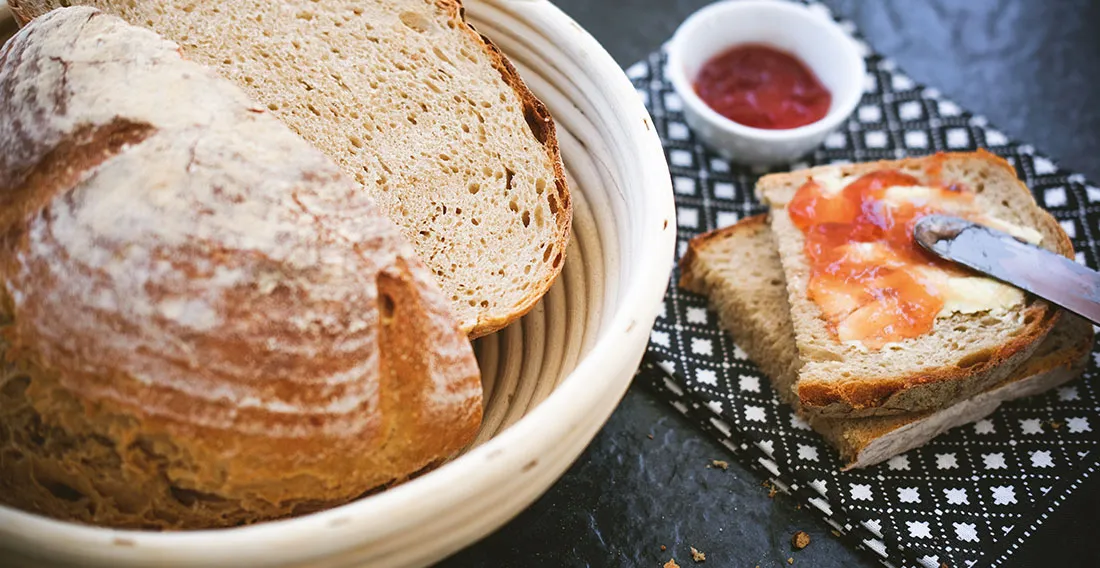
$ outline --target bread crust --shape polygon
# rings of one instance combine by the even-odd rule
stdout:
[[[1024,331],[976,358],[975,363],[964,367],[947,366],[887,377],[862,378],[840,381],[833,378],[811,379],[801,376],[796,387],[802,403],[808,411],[824,416],[865,416],[893,414],[937,408],[946,400],[963,398],[977,393],[1007,377],[1014,368],[1025,361],[1058,321],[1061,312],[1046,302],[1036,298],[1029,298],[1024,307]],[[786,201],[807,178],[824,171],[841,171],[843,175],[859,174],[880,169],[918,170],[922,172],[943,167],[953,161],[974,161],[981,166],[1000,171],[1015,184],[1020,214],[1029,218],[1029,223],[1044,233],[1043,246],[1068,257],[1073,255],[1072,244],[1052,216],[1039,208],[1029,190],[1016,177],[1015,171],[1005,160],[983,150],[971,153],[938,154],[934,156],[839,166],[826,166],[789,173],[768,175],[758,180],[757,191],[772,207],[772,227],[779,235],[786,220],[775,217],[785,216]],[[791,279],[788,271],[788,283],[792,304],[820,318],[820,310]],[[796,259],[785,258],[785,270],[792,270]],[[789,243],[802,243],[800,234]]]
[[[552,245],[560,255],[550,267],[549,271],[538,281],[531,282],[527,294],[506,313],[479,312],[476,322],[461,322],[464,331],[472,340],[502,329],[528,313],[546,293],[562,270],[570,237],[572,218],[572,202],[561,158],[554,121],[545,105],[531,92],[507,57],[485,36],[479,33],[465,18],[465,11],[460,0],[434,0],[435,5],[446,12],[453,23],[468,34],[488,55],[493,66],[500,74],[505,83],[516,93],[522,104],[525,119],[533,135],[544,148],[554,169],[556,199],[558,210],[556,217],[557,229]],[[21,27],[52,6],[59,5],[54,0],[39,3],[11,0],[8,5]]]
[[[0,502],[55,517],[114,527],[169,529],[233,526],[305,513],[349,501],[446,459],[474,438],[482,416],[480,380],[472,350],[430,274],[397,229],[339,168],[226,80],[180,56],[176,45],[97,10],[82,7],[57,10],[30,23],[0,51],[0,191],[0,353]]]

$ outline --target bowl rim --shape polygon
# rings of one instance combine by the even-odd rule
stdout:
[[[181,554],[195,561],[240,557],[245,550],[284,555],[283,562],[306,561],[346,552],[387,534],[377,530],[377,518],[415,517],[425,503],[440,502],[458,503],[477,496],[493,484],[494,475],[477,475],[491,461],[495,471],[518,470],[570,435],[586,435],[585,447],[597,431],[579,432],[598,408],[602,427],[634,376],[634,349],[644,349],[668,284],[676,243],[676,219],[671,180],[663,148],[648,112],[626,74],[597,41],[550,1],[466,0],[470,4],[484,4],[500,10],[544,36],[568,34],[570,43],[557,43],[560,55],[581,66],[604,87],[604,99],[617,106],[620,118],[614,127],[624,133],[619,138],[632,145],[630,155],[637,158],[627,166],[642,170],[637,177],[649,181],[630,187],[630,193],[646,195],[637,209],[639,217],[627,228],[636,254],[629,281],[621,283],[618,306],[603,325],[599,339],[551,394],[519,421],[480,446],[433,471],[375,495],[312,514],[240,527],[172,532],[155,532],[93,526],[55,519],[0,505],[0,550],[15,545],[14,550],[48,547],[59,552],[49,557],[101,561],[162,558],[165,553]],[[610,397],[616,397],[605,413],[598,407]],[[336,525],[345,516],[353,520]]]
[[[666,47],[668,63],[666,75],[681,99],[700,117],[712,125],[729,133],[750,139],[779,142],[812,138],[834,130],[852,114],[862,98],[866,64],[858,43],[829,15],[807,5],[777,0],[721,0],[699,9],[681,23]],[[763,129],[740,124],[716,112],[699,97],[684,71],[682,57],[683,46],[697,38],[696,31],[706,20],[737,17],[739,12],[759,9],[772,10],[816,25],[837,42],[846,53],[847,64],[854,64],[856,80],[824,117],[807,125],[788,129]]]

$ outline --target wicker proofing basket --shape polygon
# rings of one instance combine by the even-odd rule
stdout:
[[[554,114],[575,203],[574,233],[562,276],[539,306],[519,323],[478,342],[477,349],[484,376],[487,405],[485,423],[472,450],[431,473],[377,495],[338,508],[298,518],[235,529],[170,533],[119,531],[64,523],[0,506],[0,565],[195,566],[421,566],[437,561],[497,529],[541,495],[577,457],[608,418],[628,386],[645,347],[672,267],[676,224],[669,175],[661,145],[639,97],[612,58],[576,23],[545,0],[467,0],[468,18],[508,54],[534,92]],[[5,3],[0,5],[0,31],[10,23]]]

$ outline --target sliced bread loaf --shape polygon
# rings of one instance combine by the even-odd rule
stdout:
[[[60,9],[31,23],[0,49],[0,269],[0,503],[60,518],[116,527],[168,529],[233,526],[289,516],[338,505],[447,459],[473,439],[482,418],[482,392],[475,355],[433,278],[395,226],[337,165],[263,110],[230,82],[180,55],[176,44],[91,8]]]
[[[823,167],[762,177],[756,190],[772,208],[770,219],[786,279],[799,356],[803,363],[795,388],[805,410],[822,415],[855,417],[940,409],[950,402],[972,396],[1008,377],[1012,371],[1031,355],[1055,323],[1060,312],[1043,301],[1022,295],[1013,288],[982,278],[968,278],[971,294],[980,300],[988,288],[1017,300],[995,310],[976,309],[939,312],[929,332],[875,348],[853,341],[841,341],[818,301],[810,299],[811,266],[805,251],[806,239],[786,207],[800,187],[810,182],[823,186],[843,187],[848,181],[873,172],[891,172],[910,176],[923,186],[962,188],[973,198],[967,207],[1015,228],[1041,237],[1041,245],[1060,254],[1072,255],[1072,245],[1056,221],[1036,204],[1029,190],[1017,179],[1013,167],[986,151],[885,162]]]
[[[718,314],[722,326],[731,332],[748,355],[770,378],[781,400],[790,405],[839,452],[850,468],[870,466],[921,445],[950,428],[976,420],[991,413],[1001,402],[1037,393],[1079,376],[1092,344],[1092,330],[1088,322],[1066,314],[1034,355],[1005,380],[968,400],[958,401],[937,411],[868,418],[826,418],[805,413],[796,392],[799,363],[783,270],[772,233],[764,216],[760,215],[693,239],[681,263],[681,287],[706,296]]]
[[[265,108],[336,161],[368,191],[411,240],[449,298],[462,328],[474,337],[497,330],[531,309],[560,272],[570,230],[571,206],[551,117],[495,46],[466,23],[459,0],[371,0],[360,2],[325,0],[198,2],[103,0],[14,0],[7,2],[21,23],[63,5],[90,5],[157,32],[180,45],[185,57],[211,67],[236,83]]]

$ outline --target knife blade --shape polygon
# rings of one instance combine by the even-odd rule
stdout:
[[[923,248],[940,257],[962,265],[1031,293],[1088,319],[1100,325],[1100,274],[1067,258],[1036,246],[1021,241],[1006,233],[960,218],[944,215],[928,215],[918,220],[914,228],[914,238]]]

